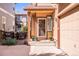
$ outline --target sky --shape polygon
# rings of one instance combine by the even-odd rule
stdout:
[[[29,5],[31,4],[29,3],[16,3],[15,8],[15,13],[18,13],[23,14],[21,13],[25,14],[27,12],[23,10],[23,9]]]

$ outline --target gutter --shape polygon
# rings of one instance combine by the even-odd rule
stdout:
[[[58,14],[57,16],[59,17],[66,13],[74,8],[79,5],[79,3],[73,3],[71,4],[65,8],[59,13]]]

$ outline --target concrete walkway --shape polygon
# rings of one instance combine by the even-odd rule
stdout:
[[[60,49],[55,48],[57,47],[51,46],[31,46],[31,49],[29,55],[32,56],[67,56],[67,54],[63,51]]]
[[[28,56],[30,51],[30,46],[22,45],[15,45],[13,46],[0,46],[0,56]]]
[[[26,45],[21,45],[7,46],[2,46],[1,44],[0,49],[0,56],[67,56],[67,54],[60,49],[58,49],[54,46],[56,45],[52,45],[48,43],[50,42],[47,43],[43,42],[38,42],[40,43],[35,43],[35,45],[28,46]],[[34,44],[34,42],[29,42],[32,44]],[[50,43],[52,43],[51,41]],[[53,42],[53,44],[54,44],[54,43]]]

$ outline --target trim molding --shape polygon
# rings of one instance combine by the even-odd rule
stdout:
[[[5,13],[14,18],[15,16],[10,13],[4,9],[2,8],[0,8],[1,11]]]
[[[66,13],[74,8],[79,5],[78,3],[71,3],[70,5],[65,8],[59,13],[58,14],[57,16],[59,17]]]

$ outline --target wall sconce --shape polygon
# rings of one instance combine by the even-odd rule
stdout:
[[[54,19],[57,23],[57,17],[55,15]]]
[[[55,18],[56,23],[57,22],[57,18]]]

